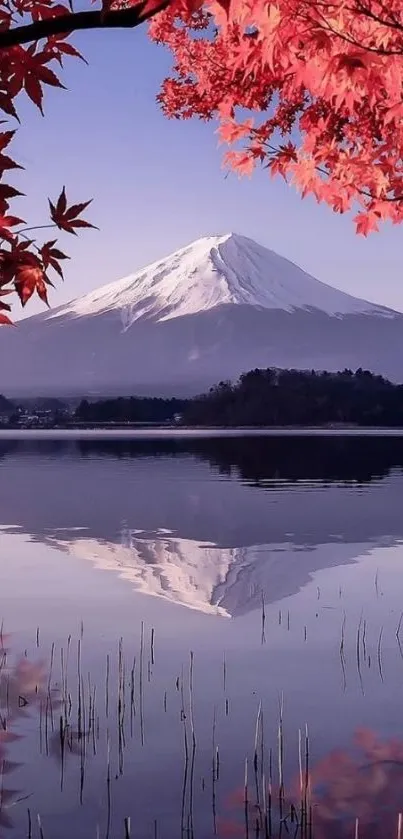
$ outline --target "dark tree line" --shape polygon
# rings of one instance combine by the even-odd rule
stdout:
[[[178,399],[148,398],[129,397],[104,400],[93,402],[82,400],[75,413],[76,420],[86,423],[147,423],[151,422],[160,423],[173,420],[176,414],[182,414],[187,402]]]
[[[289,370],[277,371],[273,369],[260,370],[256,369],[241,376],[238,383],[222,382],[207,393],[189,402],[184,415],[184,421],[191,425],[232,427],[237,426],[315,426],[338,425],[380,426],[386,427],[403,426],[403,385],[395,385],[383,378],[361,369],[353,373],[350,369],[337,373]]]
[[[74,421],[85,424],[165,423],[174,421],[186,426],[252,427],[313,426],[356,426],[403,427],[403,385],[395,385],[382,377],[361,369],[354,372],[348,369],[338,373],[268,369],[256,369],[242,375],[237,383],[221,382],[207,393],[192,399],[124,397],[96,401],[82,400],[75,413]]]
[[[4,396],[5,395],[0,394],[0,416],[8,416],[12,415],[15,410],[14,404]]]

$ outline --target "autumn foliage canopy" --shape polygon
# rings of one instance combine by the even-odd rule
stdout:
[[[310,194],[340,213],[352,210],[357,231],[365,235],[387,219],[398,224],[403,218],[403,0],[195,0],[105,0],[99,9],[88,0],[88,8],[80,11],[55,0],[0,0],[0,108],[4,114],[0,139],[0,321],[7,324],[10,307],[3,297],[16,292],[24,305],[35,292],[45,303],[53,271],[62,276],[61,261],[67,258],[55,237],[38,243],[34,229],[10,208],[10,202],[21,194],[4,180],[18,165],[8,153],[18,122],[18,97],[23,91],[42,112],[45,86],[63,87],[59,74],[65,59],[81,57],[71,41],[75,31],[99,28],[133,27],[148,21],[150,38],[169,47],[173,55],[172,76],[164,81],[158,99],[167,117],[217,119],[220,140],[229,145],[224,164],[242,174],[251,174],[257,164],[265,167],[270,175],[279,175],[296,187],[303,197]],[[49,201],[50,227],[72,234],[91,225],[82,215],[90,202],[68,204],[64,187],[57,200]]]

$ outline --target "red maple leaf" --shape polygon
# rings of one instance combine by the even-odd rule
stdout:
[[[55,206],[49,199],[51,215],[52,220],[58,228],[65,231],[76,235],[75,228],[95,228],[94,225],[77,217],[91,204],[92,200],[67,207],[65,188],[64,186]]]
[[[366,236],[372,231],[378,231],[379,216],[373,212],[360,212],[354,217],[354,221],[356,224],[356,233]]]
[[[11,312],[11,306],[1,300],[0,301],[0,310],[4,312],[5,311]],[[4,289],[0,290],[0,297],[6,296],[13,293],[14,289]],[[1,650],[2,649],[0,645],[0,652]]]
[[[2,238],[12,242],[15,237],[15,233],[11,232],[10,228],[18,225],[24,222],[19,217],[0,215],[0,241]]]
[[[16,269],[15,283],[15,287],[23,308],[36,291],[41,300],[48,305],[47,290],[44,277],[44,272],[39,262],[36,266],[31,259],[27,262],[19,264]],[[35,256],[32,254],[27,254],[27,256]]]
[[[36,53],[37,44],[33,44],[25,50],[21,47],[13,47],[15,59],[12,66],[8,87],[13,98],[24,88],[29,97],[43,114],[42,102],[43,98],[43,93],[42,86],[45,84],[55,87],[63,88],[64,86],[53,71],[49,67],[45,66],[54,56],[45,50]]]
[[[44,48],[44,52],[49,53],[51,57],[57,60],[62,67],[63,64],[63,55],[66,55],[79,58],[86,63],[88,63],[81,53],[70,43],[63,40],[68,36],[61,34],[59,35],[49,37],[47,43]]]
[[[41,247],[40,251],[44,268],[52,267],[59,275],[63,280],[63,272],[58,260],[68,259],[70,258],[57,248],[54,247],[57,241],[56,239],[51,241],[47,242]]]

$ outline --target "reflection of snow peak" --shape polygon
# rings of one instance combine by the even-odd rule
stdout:
[[[317,570],[352,562],[372,548],[371,544],[347,544],[332,542],[315,546],[297,546],[291,542],[240,547],[222,547],[206,542],[198,542],[176,536],[173,531],[162,529],[150,532],[125,528],[122,532],[120,544],[93,538],[54,535],[47,538],[48,544],[77,557],[91,560],[99,569],[118,571],[120,575],[132,583],[137,591],[197,610],[206,614],[233,617],[261,608],[262,593],[267,604],[292,595],[308,583]]]
[[[206,613],[230,617],[229,612],[218,604],[212,604],[214,589],[224,583],[230,567],[234,562],[238,563],[243,550],[239,548],[222,549],[209,544],[199,544],[195,542],[166,535],[166,531],[157,531],[152,539],[144,534],[142,538],[135,532],[126,530],[122,535],[122,544],[83,538],[76,540],[60,539],[52,540],[53,544],[73,555],[92,560],[99,569],[108,570],[119,570],[120,575],[134,584],[136,590],[146,594],[163,598]]]

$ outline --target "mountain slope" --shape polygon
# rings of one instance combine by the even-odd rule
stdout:
[[[103,287],[56,310],[48,318],[62,318],[68,315],[78,317],[89,316],[115,310],[120,311],[124,328],[128,328],[140,318],[151,317],[159,322],[211,310],[222,305],[244,305],[290,312],[300,309],[305,310],[313,308],[330,315],[355,314],[377,314],[388,317],[392,314],[388,309],[350,296],[318,281],[284,258],[245,237],[234,234],[203,238],[134,274],[122,280]]]
[[[242,236],[230,234],[202,239],[122,280],[104,287],[58,308],[20,322],[17,329],[0,329],[0,351],[7,360],[0,375],[0,390],[10,395],[37,393],[62,395],[132,393],[197,393],[224,378],[234,378],[249,368],[266,366],[330,369],[366,367],[396,380],[403,379],[403,315],[381,306],[349,296],[318,281],[287,260]]]

